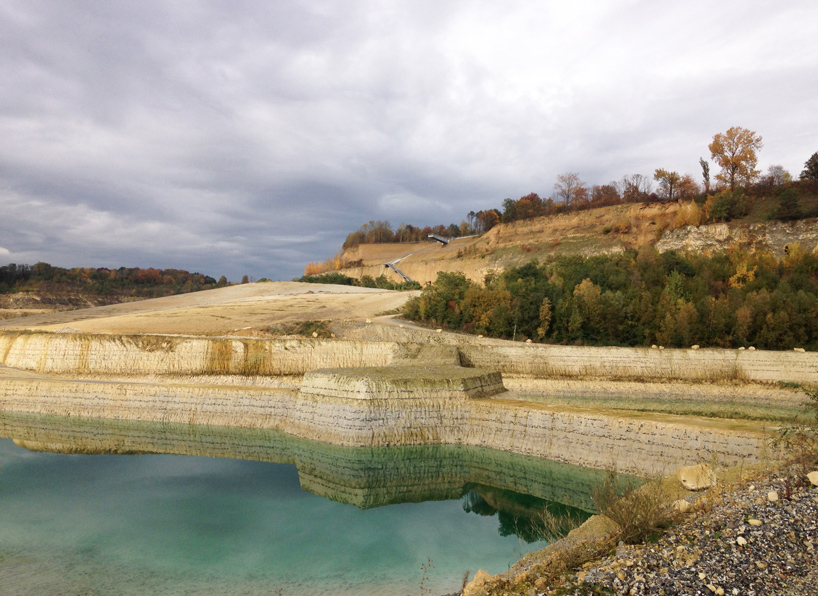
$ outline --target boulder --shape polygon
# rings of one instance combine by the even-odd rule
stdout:
[[[691,503],[684,499],[680,499],[673,502],[672,506],[674,511],[683,514],[688,512],[692,507]]]
[[[715,473],[708,464],[696,464],[698,465],[682,467],[675,472],[676,477],[687,490],[696,491],[702,490],[714,486],[717,480]]]
[[[492,576],[480,568],[475,575],[472,581],[468,583],[462,592],[462,596],[481,596],[486,593],[485,585],[493,581],[493,576]]]
[[[815,486],[818,486],[818,471],[813,471],[809,473],[808,472],[807,477],[811,484]]]

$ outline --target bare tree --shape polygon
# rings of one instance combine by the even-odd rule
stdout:
[[[557,176],[557,181],[554,185],[555,193],[554,197],[556,201],[560,201],[571,207],[577,207],[586,204],[589,199],[587,186],[580,179],[578,173],[568,173]]]

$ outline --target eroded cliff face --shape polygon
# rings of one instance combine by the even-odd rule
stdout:
[[[759,424],[709,420],[683,421],[673,416],[632,413],[605,414],[587,410],[497,397],[503,386],[500,373],[513,376],[522,385],[537,379],[575,382],[592,378],[613,380],[630,392],[635,382],[701,381],[766,382],[790,381],[818,384],[818,358],[815,354],[725,350],[665,350],[547,346],[501,342],[442,344],[430,347],[392,342],[314,340],[236,340],[157,336],[99,336],[31,333],[0,336],[0,359],[5,364],[49,374],[69,374],[74,379],[33,377],[5,378],[0,385],[0,410],[79,417],[276,429],[293,436],[337,445],[376,447],[395,445],[451,444],[480,446],[600,469],[612,467],[631,474],[660,473],[708,458],[729,465],[758,459],[767,444]],[[264,386],[218,385],[217,381],[234,375],[241,379],[253,374],[304,376],[299,390]],[[159,381],[121,382],[127,372]],[[192,375],[214,380],[206,384],[180,383]],[[433,365],[438,357],[448,364]]]
[[[764,250],[777,257],[782,257],[787,247],[797,243],[804,249],[811,252],[818,248],[818,219],[807,219],[793,222],[772,221],[754,224],[743,224],[723,223],[698,226],[687,226],[664,233],[656,246],[660,252],[672,250],[702,253],[700,252],[723,250],[737,245],[751,251]]]
[[[694,424],[629,415],[606,415],[583,411],[565,411],[527,402],[489,399],[446,399],[425,397],[397,399],[361,399],[261,389],[224,388],[66,381],[8,380],[0,384],[0,409],[10,411],[78,417],[276,429],[297,437],[344,446],[373,447],[396,445],[457,444],[485,447],[599,469],[614,467],[623,472],[636,474],[659,473],[704,459],[714,459],[728,466],[759,459],[767,440],[756,425],[735,423],[723,425],[710,421],[699,421]]]
[[[51,374],[79,376],[159,377],[166,376],[182,377],[201,376],[216,384],[226,377],[301,376],[316,369],[370,367],[412,364],[430,364],[430,353],[453,365],[457,362],[469,367],[498,371],[504,376],[555,379],[593,379],[654,381],[732,381],[766,383],[788,382],[818,385],[818,353],[708,349],[666,349],[566,346],[515,343],[448,334],[432,334],[436,346],[391,341],[300,339],[262,340],[159,336],[92,335],[49,333],[0,333],[0,364],[25,370]]]
[[[0,363],[13,367],[47,373],[76,375],[89,374],[128,375],[297,375],[319,368],[368,366],[385,366],[404,353],[397,343],[369,342],[339,342],[328,340],[287,339],[277,340],[232,339],[147,335],[92,335],[65,333],[0,333]]]

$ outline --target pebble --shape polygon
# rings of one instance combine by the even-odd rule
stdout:
[[[656,542],[637,547],[627,546],[605,559],[583,568],[581,581],[575,574],[562,585],[559,593],[568,596],[586,596],[592,594],[611,594],[619,596],[704,596],[708,594],[742,596],[816,596],[815,587],[818,583],[818,492],[801,480],[798,484],[793,477],[788,481],[792,493],[785,493],[785,476],[774,473],[769,477],[758,481],[756,486],[741,488],[723,494],[715,506],[691,514]],[[557,586],[539,584],[538,596],[553,593]],[[768,495],[767,499],[758,499],[759,492]],[[791,499],[780,499],[782,494],[791,494]],[[772,493],[776,494],[777,500],[768,499]]]

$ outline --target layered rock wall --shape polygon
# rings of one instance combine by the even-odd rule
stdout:
[[[709,349],[700,350],[686,349],[668,349],[566,346],[556,346],[535,344],[500,345],[463,344],[459,346],[464,364],[481,368],[491,368],[499,370],[505,375],[544,378],[586,378],[704,381],[732,380],[767,383],[786,382],[818,384],[818,353]]]
[[[687,425],[662,416],[645,420],[632,416],[614,416],[549,408],[527,402],[487,399],[410,398],[397,400],[341,398],[261,389],[197,387],[138,384],[8,380],[0,384],[0,410],[90,418],[104,418],[277,429],[294,436],[338,445],[376,447],[394,445],[457,444],[484,447],[600,469],[614,466],[623,473],[660,473],[685,464],[714,459],[728,465],[756,461],[765,449],[766,437],[751,425],[732,424],[728,430],[716,423],[701,420]]]
[[[276,375],[302,375],[315,369],[330,368],[377,367],[410,362],[412,357],[423,359],[428,349],[392,341],[302,339],[270,340],[231,339],[167,336],[138,336],[35,333],[0,334],[0,364],[25,370],[54,374],[139,376],[158,375]],[[464,366],[500,371],[505,376],[547,378],[709,381],[734,381],[768,383],[788,382],[818,385],[818,357],[817,353],[707,349],[702,350],[564,346],[525,344],[487,340],[465,340],[455,337],[440,342],[456,346]]]
[[[496,450],[461,445],[399,446],[376,449],[343,447],[303,440],[277,431],[165,423],[157,424],[0,413],[0,437],[13,438],[18,445],[34,450],[89,454],[158,453],[215,457],[293,464],[297,466],[302,488],[336,501],[351,503],[363,508],[430,499],[455,499],[460,497],[464,486],[471,483],[508,490],[593,511],[591,492],[604,478],[605,472],[571,466],[548,460],[530,458]]]
[[[750,250],[765,250],[777,257],[783,256],[787,246],[797,243],[808,251],[814,251],[818,246],[818,219],[806,219],[793,222],[774,221],[754,224],[729,224],[725,223],[696,226],[687,226],[665,233],[656,245],[660,252],[674,250],[701,253],[710,250],[723,250],[735,245],[745,246]]]
[[[22,369],[54,374],[165,375],[233,374],[240,375],[302,375],[311,369],[336,367],[385,366],[404,353],[397,343],[371,342],[364,341],[346,342],[316,339],[312,340],[285,339],[273,341],[260,340],[141,335],[96,335],[49,333],[0,333],[0,363]]]

